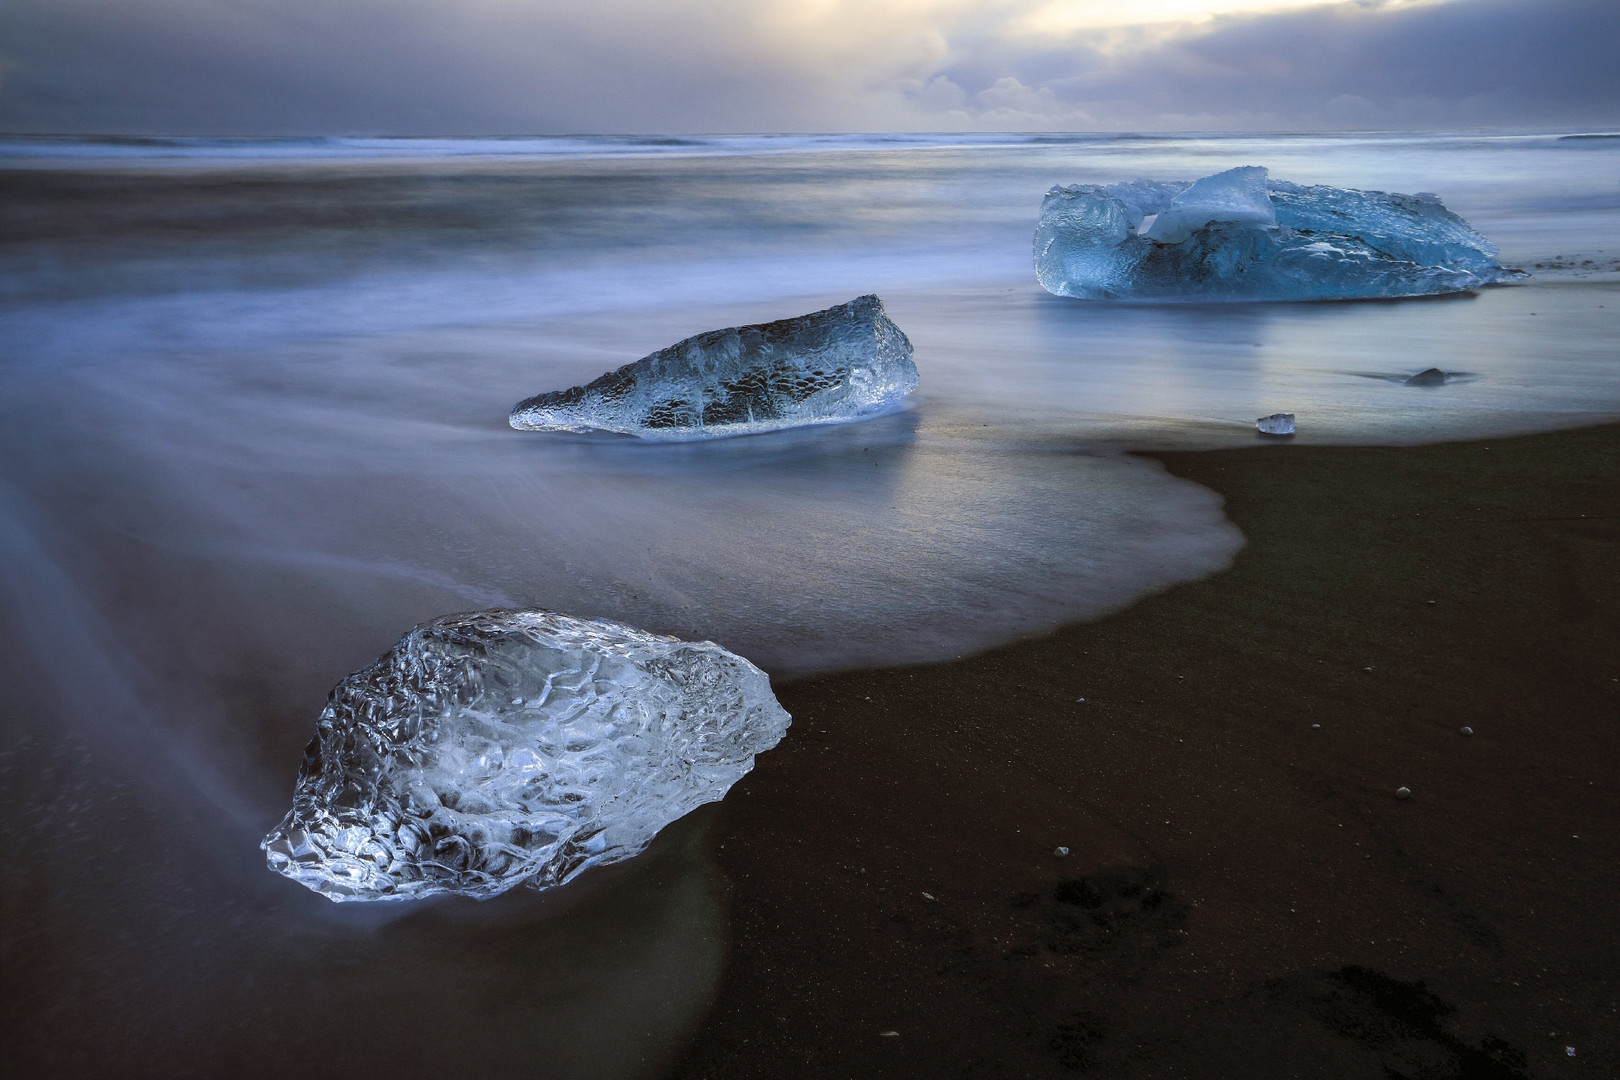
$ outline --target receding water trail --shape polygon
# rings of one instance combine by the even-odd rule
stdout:
[[[11,640],[17,654],[12,662],[41,676],[44,694],[59,703],[54,712],[79,738],[118,760],[145,783],[156,799],[174,809],[176,823],[210,846],[241,841],[257,826],[257,817],[226,782],[226,777],[156,718],[141,689],[152,678],[129,658],[97,607],[46,550],[32,528],[33,510],[5,481],[0,481],[0,603],[18,626]],[[192,813],[199,798],[208,812]]]

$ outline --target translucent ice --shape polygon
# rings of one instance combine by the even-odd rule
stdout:
[[[1295,416],[1291,413],[1276,413],[1257,419],[1256,424],[1257,430],[1263,434],[1277,436],[1290,436],[1295,434]]]
[[[1267,191],[1267,170],[1257,165],[1233,169],[1201,179],[1172,197],[1167,208],[1155,213],[1155,220],[1143,235],[1161,244],[1183,243],[1197,230],[1216,223],[1241,223],[1260,228],[1268,228],[1276,224],[1277,219]]]
[[[581,386],[541,394],[518,403],[510,414],[511,427],[530,430],[609,431],[662,440],[684,440],[761,432],[788,427],[855,420],[894,409],[919,383],[909,340],[887,316],[877,295],[866,295],[844,304],[796,318],[707,332],[684,340]]]
[[[590,866],[624,860],[642,851],[660,829],[703,803],[717,800],[784,736],[791,719],[774,698],[764,671],[712,643],[690,643],[617,624],[534,610],[495,610],[442,617],[414,628],[374,664],[344,679],[331,693],[298,775],[292,810],[262,843],[270,867],[334,900],[403,900],[451,891],[486,899],[522,883],[541,889],[564,882]]]
[[[1496,262],[1497,249],[1431,194],[1405,195],[1268,181],[1265,168],[1247,165],[1189,183],[1140,180],[1117,185],[1054,187],[1046,195],[1034,240],[1036,274],[1045,289],[1059,295],[1087,298],[1297,299],[1310,300],[1408,296],[1460,292],[1522,276]]]

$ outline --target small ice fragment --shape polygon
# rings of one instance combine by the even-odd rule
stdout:
[[[1295,434],[1295,416],[1291,413],[1276,413],[1257,419],[1256,424],[1257,430],[1262,434],[1277,436],[1290,436]]]
[[[1427,295],[1467,291],[1524,276],[1499,264],[1496,247],[1430,194],[1411,195],[1269,181],[1264,167],[1244,165],[1194,182],[1138,180],[1123,184],[1054,186],[1044,199],[1034,240],[1035,274],[1044,288],[1058,295],[1088,299],[1147,299],[1324,300]]]
[[[1444,385],[1447,381],[1447,374],[1440,369],[1432,367],[1411,376],[1404,381],[1404,385],[1424,387]]]
[[[893,410],[919,384],[910,340],[888,317],[878,296],[868,294],[842,305],[790,319],[718,330],[695,335],[578,387],[543,393],[516,404],[508,420],[513,428],[526,430],[617,432],[654,440],[687,440],[756,433],[791,427],[858,420]]]
[[[790,722],[760,668],[710,642],[690,643],[613,623],[536,610],[493,610],[442,617],[414,628],[372,665],[347,677],[333,689],[299,771],[292,810],[261,844],[271,868],[336,901],[415,899],[449,891],[486,899],[522,883],[541,889],[565,882],[590,866],[625,860],[643,850],[660,829],[702,804],[717,800],[784,736]]]

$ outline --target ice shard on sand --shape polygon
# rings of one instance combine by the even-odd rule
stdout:
[[[510,426],[525,430],[600,431],[630,434],[653,440],[686,440],[754,433],[790,427],[855,420],[893,410],[918,384],[909,339],[888,317],[878,296],[869,295],[801,317],[706,332],[686,339],[582,385],[529,397],[511,409]]]
[[[442,617],[414,628],[372,665],[345,678],[332,691],[299,771],[292,809],[261,844],[271,868],[336,901],[414,899],[447,892],[488,898],[522,883],[541,889],[564,882],[591,866],[627,859],[644,849],[659,830],[703,803],[719,800],[753,765],[755,755],[779,743],[790,722],[760,668],[710,642],[691,643],[616,624],[537,610],[492,610]]]
[[[1411,195],[1269,181],[1266,168],[1245,165],[1190,183],[1140,180],[1121,184],[1056,186],[1045,195],[1034,241],[1036,276],[1049,293],[1087,299],[1320,300],[1415,296],[1461,292],[1523,276],[1498,264],[1496,247],[1429,193]]]

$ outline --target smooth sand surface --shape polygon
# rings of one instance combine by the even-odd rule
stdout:
[[[1249,542],[1229,571],[1162,593],[1104,620],[948,664],[826,676],[779,687],[795,726],[717,812],[718,858],[731,883],[732,946],[718,1003],[671,1076],[708,1077],[1612,1077],[1620,1069],[1620,425],[1528,437],[1416,448],[1318,448],[1290,445],[1158,456],[1172,472],[1215,488]]]

